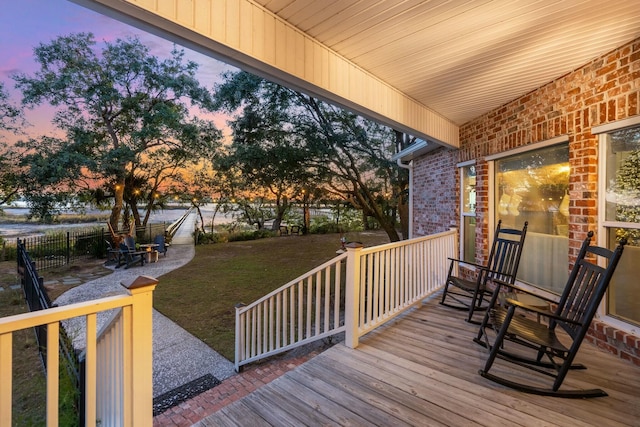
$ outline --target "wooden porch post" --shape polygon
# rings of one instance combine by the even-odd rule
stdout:
[[[347,253],[345,303],[345,345],[351,348],[356,348],[358,345],[359,335],[358,331],[359,327],[358,321],[359,315],[360,274],[361,264],[361,253],[363,246],[361,243],[355,243],[346,244]]]
[[[127,346],[131,351],[131,355],[125,355],[125,358],[131,357],[131,370],[130,389],[125,388],[125,406],[132,413],[124,414],[125,425],[140,426],[153,426],[153,394],[152,349],[153,345],[152,334],[152,320],[153,312],[152,301],[153,291],[158,282],[154,277],[140,276],[129,283],[121,283],[128,290],[133,298],[131,317],[132,322],[131,341]],[[131,401],[131,407],[127,406],[127,401]],[[131,420],[131,425],[126,421]]]

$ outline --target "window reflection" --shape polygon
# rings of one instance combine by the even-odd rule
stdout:
[[[640,274],[640,266],[638,262],[640,258],[640,126],[615,131],[609,134],[606,139],[606,207],[605,218],[607,222],[608,238],[608,247],[613,249],[622,237],[627,238],[628,242],[609,286],[607,310],[609,315],[640,326],[640,289],[637,285]]]
[[[461,168],[462,177],[461,181],[462,203],[462,220],[463,224],[462,235],[462,256],[465,261],[471,262],[475,262],[475,258],[476,252],[475,248],[476,222],[475,214],[476,208],[476,169],[475,165],[469,165]]]
[[[495,161],[495,204],[496,220],[502,220],[504,228],[522,228],[526,220],[529,224],[518,275],[518,279],[560,294],[568,275],[568,235],[569,201],[568,189],[569,179],[569,155],[568,144],[561,144],[508,157]]]

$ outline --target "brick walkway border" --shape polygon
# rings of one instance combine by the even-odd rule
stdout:
[[[154,417],[154,427],[188,427],[214,413],[229,404],[240,399],[312,358],[321,352],[321,350],[313,350],[306,354],[299,356],[272,360],[245,368],[242,372],[224,380],[221,384],[194,397]]]

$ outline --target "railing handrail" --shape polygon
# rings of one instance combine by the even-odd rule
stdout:
[[[361,255],[365,255],[378,252],[382,252],[386,250],[400,247],[414,245],[423,241],[431,240],[448,235],[457,233],[455,229],[438,233],[424,236],[416,237],[411,239],[388,243],[385,244],[362,248]]]
[[[171,237],[175,234],[175,232],[182,224],[185,220],[192,212],[194,208],[192,205],[180,218],[172,223],[168,226],[167,225],[166,231],[167,235]]]
[[[121,307],[130,305],[132,301],[132,296],[128,295],[119,295],[78,303],[61,306],[33,312],[19,314],[0,318],[0,334],[4,334],[45,324],[63,321],[75,317],[83,316]],[[73,311],[73,315],[68,314]]]
[[[238,310],[240,314],[266,301],[280,293],[286,289],[296,285],[330,266],[347,258],[347,254],[343,253],[331,259],[319,266],[305,273],[290,281],[273,291],[250,304],[241,306]]]

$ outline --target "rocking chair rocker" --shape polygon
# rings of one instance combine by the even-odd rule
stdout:
[[[456,309],[468,311],[467,322],[479,324],[480,322],[471,320],[476,311],[485,311],[489,305],[481,305],[488,301],[492,292],[487,287],[488,282],[499,279],[511,284],[515,281],[527,230],[528,223],[525,222],[522,230],[501,228],[501,220],[497,226],[488,261],[486,266],[457,259],[449,258],[451,261],[440,304]],[[454,267],[458,263],[476,268],[476,278],[472,280],[454,275]],[[447,298],[452,299],[453,303],[447,301]]]
[[[513,285],[496,279],[497,285],[477,336],[474,341],[490,349],[490,353],[484,368],[478,371],[480,375],[502,385],[521,391],[534,394],[570,398],[578,398],[608,396],[602,389],[580,390],[558,390],[570,369],[587,369],[584,365],[573,363],[575,357],[610,281],[626,243],[626,239],[622,239],[614,251],[590,245],[593,232],[589,232],[582,246],[557,307],[553,312],[522,304],[500,290],[504,287],[515,289]],[[506,379],[489,372],[497,357],[539,373],[555,378],[551,388],[543,388]],[[538,322],[530,317],[521,316],[522,309],[548,320],[547,324]],[[567,348],[559,339],[556,332],[559,328],[566,332],[570,343]],[[538,353],[533,360],[513,351],[531,349]],[[495,340],[490,344],[487,333],[487,328],[493,328],[496,332]],[[597,257],[605,258],[608,267],[604,268],[597,264]],[[501,305],[496,305],[501,294],[505,298]],[[542,360],[545,355],[549,362]]]

